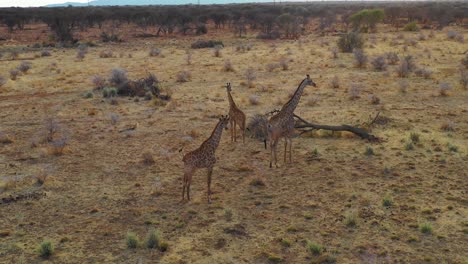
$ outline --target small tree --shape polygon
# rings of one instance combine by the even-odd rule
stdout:
[[[384,16],[384,11],[381,9],[365,9],[353,14],[350,18],[350,20],[353,25],[353,28],[362,32],[375,31],[377,23],[381,22],[383,20]]]
[[[351,32],[346,34],[345,34],[340,37],[337,44],[339,48],[342,52],[346,52],[349,53],[353,51],[355,49],[361,49],[363,46],[364,42],[359,33],[355,32]]]

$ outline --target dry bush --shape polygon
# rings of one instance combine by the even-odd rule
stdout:
[[[338,48],[343,52],[347,52],[349,53],[351,52],[355,49],[360,49],[364,46],[364,42],[359,33],[355,32],[350,32],[340,37],[337,43]]]
[[[460,69],[460,82],[462,86],[463,89],[467,89],[468,85],[468,70],[462,69]]]
[[[410,73],[416,69],[416,67],[412,56],[408,55],[410,56],[406,56],[401,62],[397,69],[397,73],[399,77],[404,78],[408,77]]]
[[[68,135],[64,134],[60,134],[62,135],[58,138],[48,143],[50,148],[50,153],[57,156],[62,155],[65,148],[69,143],[69,139]]]
[[[185,71],[181,71],[177,74],[176,79],[177,82],[186,82],[190,81],[191,77],[191,73],[189,71],[183,70]]]
[[[243,52],[250,51],[252,49],[253,45],[254,44],[250,43],[245,44],[241,43],[236,46],[236,51],[239,52]]]
[[[256,79],[256,74],[255,70],[251,67],[245,71],[245,79],[246,77],[248,87],[251,88],[255,87],[254,82]]]
[[[278,63],[270,63],[266,65],[266,68],[268,72],[271,72],[280,67],[280,64]]]
[[[214,56],[217,57],[221,57],[221,49],[224,47],[220,45],[217,45],[213,48],[214,52]]]
[[[336,89],[340,87],[339,78],[339,77],[335,75],[331,81],[330,84],[331,87]]]
[[[439,95],[442,96],[448,96],[448,91],[452,89],[451,85],[450,84],[446,82],[442,82],[441,84],[440,82],[439,89]]]
[[[110,84],[120,89],[120,87],[126,86],[129,81],[127,76],[127,72],[125,69],[119,68],[113,68],[111,72],[111,76],[109,79]]]
[[[284,58],[282,58],[279,63],[279,66],[283,69],[281,70],[285,71],[289,69],[289,65],[290,59]]]
[[[17,71],[18,70],[25,74],[26,73],[32,68],[32,66],[31,62],[27,61],[24,61],[17,67]]]
[[[426,35],[422,34],[424,33],[419,33],[418,35],[418,39],[419,41],[423,41],[427,39]]]
[[[12,69],[14,70],[10,70],[10,79],[12,80],[16,80],[18,75],[20,74],[20,71],[16,69]]]
[[[446,120],[441,126],[441,130],[448,132],[452,132],[455,131],[455,126],[454,122],[450,121],[451,120]]]
[[[267,134],[267,128],[268,120],[266,116],[265,115],[255,114],[249,121],[247,125],[247,132],[250,136],[259,140],[263,140],[266,138]]]
[[[423,77],[423,78],[427,79],[431,78],[432,72],[433,74],[432,70],[424,68],[420,68],[415,70],[415,75],[419,77]]]
[[[41,51],[41,57],[44,57],[51,56],[51,55],[50,51],[46,50],[42,50],[44,51]]]
[[[356,66],[359,68],[363,68],[366,66],[368,59],[367,55],[366,55],[362,49],[355,49],[353,52],[356,63]]]
[[[372,104],[376,105],[380,103],[380,98],[377,96],[373,94],[369,96],[369,97],[371,104]]]
[[[155,163],[155,161],[153,157],[153,154],[151,152],[147,151],[142,154],[143,164],[147,165],[151,165]]]
[[[400,60],[398,55],[396,54],[398,53],[392,52],[388,52],[384,55],[386,56],[387,63],[391,65],[396,65],[399,61]]]
[[[1,87],[5,84],[6,84],[7,81],[6,78],[5,78],[2,76],[0,76],[0,87]]]
[[[399,91],[403,93],[406,93],[408,89],[409,86],[409,82],[405,80],[401,80],[398,82],[399,86]]]
[[[190,50],[186,50],[186,61],[187,65],[191,65],[192,63],[192,55],[193,55],[191,51]]]
[[[161,49],[157,48],[151,48],[149,52],[149,56],[153,57],[155,56],[159,56],[161,53],[162,52]]]
[[[110,121],[111,125],[115,125],[119,122],[120,118],[118,114],[114,113],[110,113],[109,116]]]
[[[228,60],[225,60],[223,70],[227,72],[233,72],[235,71],[232,64],[230,59],[226,59]]]
[[[258,105],[260,104],[259,97],[258,95],[250,95],[249,98],[249,103],[252,105]]]
[[[100,52],[99,55],[100,58],[112,58],[113,56],[113,52],[110,50],[104,50]]]
[[[448,39],[450,39],[455,40],[456,38],[460,33],[459,33],[455,31],[450,30],[450,32],[449,30],[446,34]]]
[[[375,70],[380,71],[385,71],[387,69],[387,65],[386,62],[385,57],[381,55],[374,58],[371,62],[372,65]]]
[[[97,75],[92,78],[92,82],[94,86],[94,89],[99,90],[103,89],[106,86],[107,82],[105,78],[101,76]]]
[[[362,89],[361,85],[359,84],[353,83],[349,89],[348,91],[350,100],[354,100],[360,98],[360,93]]]

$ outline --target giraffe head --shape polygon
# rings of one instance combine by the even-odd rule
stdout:
[[[219,119],[220,125],[226,130],[228,129],[229,119],[230,119],[229,115],[224,116],[223,114]]]
[[[232,91],[231,84],[229,83],[227,83],[226,86],[228,92],[231,92]]]
[[[307,74],[305,80],[304,80],[308,86],[309,85],[316,87],[316,85],[310,77],[310,76],[311,75]]]

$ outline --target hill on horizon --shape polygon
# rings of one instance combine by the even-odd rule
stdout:
[[[198,4],[198,0],[96,0],[92,1],[89,1],[89,3],[70,2],[66,2],[61,4],[55,4],[47,5],[47,7],[79,6],[122,6],[153,5],[175,5],[194,4]],[[227,4],[257,2],[273,2],[273,0],[259,0],[255,1],[247,0],[200,0],[200,4]]]

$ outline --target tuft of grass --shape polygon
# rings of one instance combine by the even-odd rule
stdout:
[[[146,243],[147,248],[154,249],[152,248],[157,248],[160,246],[161,238],[159,233],[156,229],[152,228],[153,229],[150,229],[147,236]]]
[[[406,142],[405,149],[405,150],[410,151],[410,150],[414,150],[414,146],[412,142],[408,142],[407,144]]]
[[[447,145],[449,151],[452,152],[458,152],[458,146],[450,144],[449,142]]]
[[[420,137],[419,133],[413,132],[411,132],[410,135],[410,139],[412,143],[416,143],[420,142]]]
[[[292,243],[291,242],[291,241],[285,238],[282,238],[280,241],[281,245],[284,247],[290,247]]]
[[[420,229],[421,233],[426,234],[432,234],[433,231],[432,226],[430,223],[424,223],[419,225],[419,231]]]
[[[280,257],[282,256],[279,256],[273,253],[269,253],[267,258],[268,258],[269,261],[273,263],[278,263],[283,261],[284,260]]]
[[[231,221],[233,216],[232,210],[230,208],[226,208],[224,211],[224,216],[227,221]]]
[[[355,213],[353,212],[349,212],[345,217],[345,218],[344,222],[347,227],[356,227],[357,223],[357,217]]]
[[[132,232],[128,232],[126,238],[126,244],[128,248],[133,249],[137,248],[139,244],[139,240],[136,234]]]
[[[393,204],[393,199],[389,196],[385,196],[382,201],[383,206],[387,207],[391,207]]]
[[[373,148],[371,146],[367,146],[365,152],[363,153],[367,156],[371,156],[375,154]]]
[[[39,254],[42,258],[49,258],[54,252],[54,247],[51,241],[47,240],[43,241],[43,243],[42,241],[37,250]]]
[[[111,98],[117,96],[118,91],[117,90],[116,88],[112,87],[105,87],[102,91],[102,96],[105,98]]]
[[[162,241],[163,242],[160,242],[159,246],[159,250],[162,252],[168,251],[167,250],[169,246],[169,245],[166,241]]]
[[[315,242],[309,241],[308,239],[307,244],[307,248],[309,252],[313,255],[319,255],[321,254],[323,250],[323,246]]]

